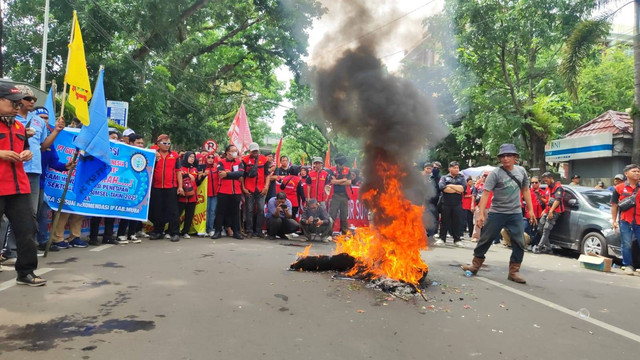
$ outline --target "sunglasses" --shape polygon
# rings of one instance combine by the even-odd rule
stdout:
[[[160,142],[159,144],[166,146],[170,146],[171,144],[171,142]]]
[[[500,158],[510,157],[514,157],[517,155],[513,154],[504,154],[497,156]]]
[[[37,101],[37,98],[35,97],[27,96],[22,99],[28,102],[33,102]]]
[[[21,101],[20,100],[14,101],[8,99],[2,98],[2,100],[4,100],[8,101],[12,103],[12,107],[15,109],[19,109],[23,108],[23,105]]]
[[[530,183],[534,184],[538,184],[540,182],[536,181],[533,181]]]
[[[207,156],[207,159],[215,159],[215,157],[213,156]]]

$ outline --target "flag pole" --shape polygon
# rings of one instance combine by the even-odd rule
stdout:
[[[53,98],[52,100],[53,104],[53,108],[54,112],[53,116],[55,117],[55,99],[57,91],[57,85],[55,79],[51,81],[51,85],[53,89],[52,88]]]
[[[71,44],[73,40],[74,36],[75,28],[75,24],[77,20],[77,14],[75,10],[73,12],[73,21],[72,21],[70,37],[68,49],[68,54],[65,71],[65,78],[69,68],[69,60],[71,53]],[[61,111],[60,116],[64,116],[65,100],[67,93],[67,83],[63,78],[63,88],[61,104]]]

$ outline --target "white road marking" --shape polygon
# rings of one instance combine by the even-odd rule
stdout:
[[[109,244],[104,244],[106,245],[102,245],[89,250],[89,251],[96,252],[102,251],[111,247],[115,245]]]
[[[588,318],[581,318],[576,311],[554,303],[552,302],[511,287],[496,281],[481,277],[475,277],[477,279],[495,286],[502,289],[536,302],[543,305],[566,314],[580,319],[634,341],[640,343],[640,335],[628,331],[590,317]]]
[[[17,285],[15,279],[11,279],[13,280],[9,280],[2,283],[0,283],[0,291],[3,291]],[[53,268],[43,268],[39,269],[36,269],[34,273],[39,276],[40,276],[56,269]]]

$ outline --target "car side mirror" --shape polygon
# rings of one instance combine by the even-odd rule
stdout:
[[[571,199],[568,201],[568,205],[573,208],[577,208],[578,206],[578,200],[576,199]]]

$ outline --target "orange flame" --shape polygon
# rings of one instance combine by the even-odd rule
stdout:
[[[306,246],[302,253],[298,252],[296,255],[300,258],[303,258],[308,256],[310,251],[311,246],[312,247],[311,243],[310,245]]]
[[[362,199],[371,207],[374,214],[374,222],[369,228],[357,228],[354,235],[339,236],[336,240],[336,254],[347,253],[356,259],[356,265],[347,275],[364,274],[374,278],[385,277],[417,285],[429,267],[421,258],[420,250],[426,249],[427,238],[422,219],[424,207],[414,205],[406,198],[401,189],[399,179],[405,176],[395,165],[379,161],[376,170],[381,179],[385,189],[371,189],[362,194]]]

